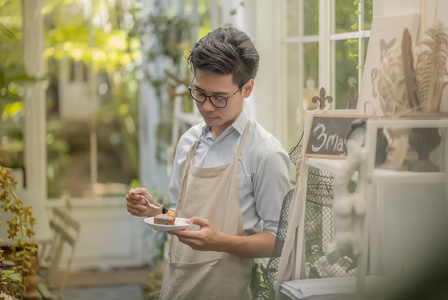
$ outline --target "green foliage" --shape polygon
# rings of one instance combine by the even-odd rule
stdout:
[[[45,15],[45,48],[44,55],[45,59],[53,58],[59,60],[67,57],[77,61],[81,61],[87,66],[91,65],[96,73],[103,70],[109,73],[116,71],[141,58],[140,41],[136,33],[135,25],[137,16],[135,10],[125,10],[120,6],[111,4],[107,5],[101,1],[92,1],[91,15],[86,12],[87,8],[80,5],[76,6],[72,4],[54,5],[55,2],[62,1],[47,1],[42,10]],[[130,14],[131,22],[127,23],[123,21],[125,15]],[[100,15],[105,13],[109,16],[105,21]]]
[[[12,31],[8,29],[1,23],[0,24],[0,31],[6,36],[12,39],[15,39],[15,35]]]
[[[358,43],[359,43],[358,39],[348,39],[347,41],[348,53],[348,57],[355,63],[356,67],[357,70],[363,68],[363,65],[359,65],[358,60],[359,54],[357,53],[358,51]],[[359,29],[359,20],[358,16],[364,13],[359,9],[359,5],[362,1],[357,0],[352,3],[356,6],[356,8],[354,14],[356,17],[356,22],[351,25],[350,28],[354,31],[358,31]],[[364,8],[367,12],[367,15],[364,11],[365,16],[366,15],[372,16],[372,5],[373,1],[371,0],[367,0],[364,4]]]
[[[10,247],[11,253],[9,260],[4,259],[3,250],[0,250],[0,263],[1,261],[0,276],[1,280],[0,285],[0,292],[15,296],[22,298],[25,292],[28,282],[27,277],[35,272],[33,268],[37,258],[37,244],[34,240],[35,233],[33,229],[36,219],[32,212],[31,206],[25,204],[17,196],[14,191],[17,183],[13,180],[9,169],[4,167],[0,163],[0,206],[4,212],[9,212],[14,216],[6,221],[8,228],[8,236],[13,242]],[[3,222],[0,222],[1,227]]]
[[[268,270],[266,268],[262,263],[256,263],[252,270],[252,277],[250,285],[251,290],[252,294],[252,300],[274,300],[275,298],[274,292],[273,292],[268,284],[264,279],[264,274],[266,274]]]

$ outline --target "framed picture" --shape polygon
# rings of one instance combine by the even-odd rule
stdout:
[[[411,35],[413,43],[417,40],[420,23],[420,13],[411,14],[392,16],[386,16],[382,17],[378,16],[374,17],[372,21],[372,26],[364,68],[363,79],[360,90],[357,108],[357,114],[364,115],[375,115],[382,116],[383,114],[380,103],[377,83],[380,65],[388,50],[396,45],[401,43],[404,29],[407,28]]]

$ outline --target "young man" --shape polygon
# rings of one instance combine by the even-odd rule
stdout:
[[[190,92],[205,122],[192,127],[180,138],[175,156],[170,191],[172,209],[176,210],[178,217],[188,218],[199,230],[179,230],[170,232],[173,236],[161,292],[161,299],[251,299],[249,286],[254,258],[271,256],[273,250],[282,201],[290,187],[288,177],[290,162],[287,154],[279,142],[255,121],[250,118],[243,106],[243,102],[252,92],[259,63],[259,55],[248,35],[235,28],[219,28],[210,33],[194,46],[189,57],[189,63],[194,75],[190,85]],[[137,188],[126,195],[128,212],[137,216],[155,216],[162,211],[148,207],[138,195],[143,195],[156,204],[146,189]]]

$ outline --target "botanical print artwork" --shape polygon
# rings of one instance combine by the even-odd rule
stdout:
[[[404,29],[408,28],[413,40],[416,40],[420,23],[420,13],[412,13],[403,15],[379,17],[379,16],[373,18],[371,31],[364,69],[365,80],[362,81],[357,108],[357,113],[364,115],[383,115],[379,98],[378,81],[380,63],[384,58],[389,50],[401,41]]]
[[[387,42],[383,39],[380,40],[380,46],[381,56],[380,60],[381,62],[384,58],[388,50],[394,46],[396,42],[396,38],[393,38],[389,43],[385,43]]]
[[[387,42],[383,39],[380,40],[380,51],[381,55],[380,62],[382,62],[388,50],[394,46],[396,42],[396,38],[393,38],[390,42],[386,43]],[[379,69],[375,67],[370,71],[372,86],[372,95],[373,99],[378,97],[377,85],[376,81],[378,77]]]

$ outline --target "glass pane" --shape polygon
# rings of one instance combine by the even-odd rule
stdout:
[[[319,31],[319,1],[317,0],[305,0],[304,3],[304,35],[318,35]]]
[[[335,69],[332,73],[335,78],[335,95],[332,95],[336,103],[336,109],[348,108],[349,103],[342,101],[343,96],[349,94],[350,87],[354,87],[357,94],[358,89],[358,67],[357,63],[358,59],[358,44],[356,39],[353,43],[346,40],[335,41]]]
[[[295,36],[299,36],[299,26],[300,22],[299,11],[300,5],[301,5],[299,0],[287,0],[286,3],[286,34],[288,37]]]
[[[339,0],[332,2],[336,4],[335,5],[335,33],[349,32],[353,31],[352,26],[357,23],[357,14],[358,6],[353,4],[356,3],[352,0]]]
[[[287,80],[287,113],[288,135],[287,145],[289,149],[295,146],[299,140],[303,131],[304,113],[307,109],[314,109],[318,106],[311,101],[313,96],[317,95],[318,73],[318,43],[308,43],[306,44],[292,44],[287,46],[287,72],[286,76]],[[302,47],[303,55],[303,66],[300,62],[300,47]],[[300,83],[300,70],[303,70],[303,81]]]
[[[303,88],[303,97],[304,105],[303,103],[304,110],[312,110],[317,108],[318,104],[312,102],[312,98],[318,94],[319,86],[318,87],[319,81],[319,46],[317,42],[313,43],[307,43],[303,45],[304,55],[303,64],[304,72],[304,76],[303,81],[301,85]]]
[[[303,26],[303,35],[317,35],[319,29],[318,27],[319,21],[318,17],[319,13],[319,0],[306,0],[302,1],[296,0],[287,0],[286,7],[286,17],[287,23],[286,28],[287,36],[291,37],[300,36],[300,26]],[[303,20],[301,20],[300,13],[301,5],[303,5]]]
[[[365,0],[364,5],[364,12],[365,10],[364,17],[364,26],[363,30],[370,30],[371,28],[372,21],[373,15],[373,0]]]

